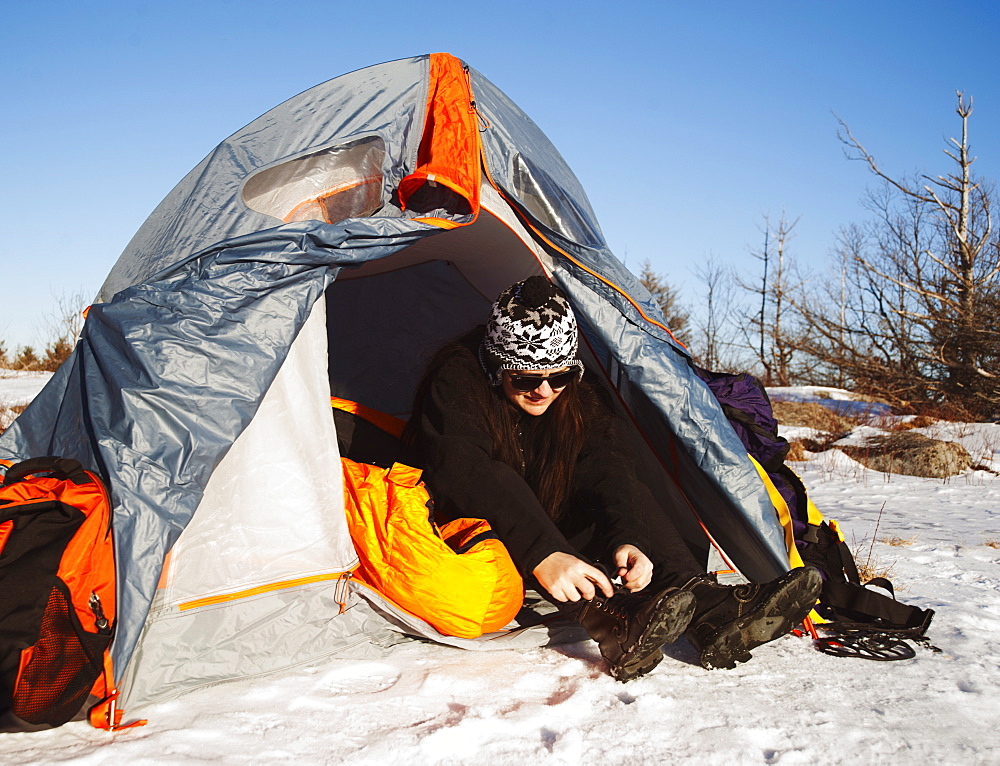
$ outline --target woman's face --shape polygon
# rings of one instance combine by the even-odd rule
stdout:
[[[564,378],[558,381],[558,387],[554,388],[550,385],[549,378],[554,378],[562,373],[569,371],[571,367],[565,367],[558,370],[522,370],[513,372],[505,371],[502,377],[502,390],[507,399],[529,415],[537,416],[542,415],[562,392],[569,381]],[[539,384],[531,390],[525,391],[519,390],[529,383],[535,383],[536,378]],[[520,387],[515,387],[514,382],[520,383]]]

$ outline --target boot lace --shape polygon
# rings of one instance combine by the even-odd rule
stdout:
[[[599,610],[617,618],[623,619],[627,618],[628,614],[624,607],[623,602],[615,597],[607,598],[599,596],[595,596],[595,598],[590,601],[590,605]]]

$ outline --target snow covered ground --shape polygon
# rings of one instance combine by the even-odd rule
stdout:
[[[6,427],[15,418],[15,413],[11,412],[10,408],[27,404],[32,400],[52,376],[50,372],[31,372],[7,370],[0,368],[0,428]]]
[[[0,369],[0,405],[11,406],[28,404],[53,375],[48,372],[31,372]]]
[[[693,650],[683,641],[665,649],[667,657],[651,675],[624,685],[607,675],[595,645],[589,642],[527,651],[469,652],[430,644],[406,643],[382,661],[332,661],[276,677],[224,684],[129,713],[149,719],[149,725],[108,735],[77,722],[49,732],[0,735],[0,763],[23,764],[271,764],[275,763],[422,764],[820,764],[1000,763],[1000,478],[988,471],[975,471],[944,482],[870,472],[840,453],[828,452],[794,465],[825,515],[839,520],[862,563],[888,569],[902,600],[937,611],[929,633],[940,654],[920,647],[912,660],[886,663],[831,657],[814,650],[809,640],[789,636],[754,651],[754,660],[731,671],[707,671],[696,665]],[[976,442],[1000,468],[1000,425],[952,427],[955,437]]]

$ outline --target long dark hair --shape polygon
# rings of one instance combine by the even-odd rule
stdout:
[[[491,437],[494,459],[509,465],[523,477],[551,518],[557,519],[562,515],[572,488],[575,465],[584,441],[585,429],[600,427],[608,418],[608,411],[590,383],[575,378],[540,416],[526,415],[504,395],[501,387],[491,385],[484,372],[467,393],[473,400],[483,426]],[[455,357],[471,358],[479,368],[478,350],[484,328],[479,327],[461,338],[444,346],[431,359],[416,392],[412,415],[403,435],[404,446],[417,447],[421,411],[435,372]]]

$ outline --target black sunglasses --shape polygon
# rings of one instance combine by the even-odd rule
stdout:
[[[523,393],[534,391],[541,385],[543,381],[547,381],[552,389],[561,389],[568,385],[578,374],[575,368],[547,376],[517,374],[519,373],[508,372],[509,380],[512,388]]]

